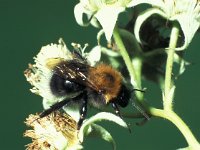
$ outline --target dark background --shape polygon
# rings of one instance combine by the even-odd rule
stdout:
[[[96,43],[96,34],[98,30],[92,27],[86,28],[80,27],[75,21],[73,13],[73,8],[78,1],[60,0],[18,0],[14,1],[8,0],[0,0],[0,73],[0,91],[1,95],[0,102],[0,113],[1,117],[0,122],[0,144],[2,150],[20,150],[25,149],[24,147],[30,140],[22,136],[26,128],[23,122],[30,113],[42,112],[41,98],[29,92],[30,85],[26,81],[23,72],[26,69],[29,62],[33,62],[33,57],[37,54],[41,47],[50,43],[57,42],[60,37],[63,37],[69,48],[71,42],[78,42],[82,44],[89,43],[91,49]],[[134,126],[131,134],[126,130],[114,124],[106,122],[106,126],[110,131],[116,141],[119,150],[126,149],[130,149],[151,150],[160,149],[164,150],[175,149],[186,146],[187,144],[179,131],[170,123],[162,119],[154,118],[142,127]],[[200,96],[199,92],[200,76],[200,50],[198,45],[200,35],[197,35],[186,52],[186,59],[194,64],[189,66],[184,74],[178,79],[177,83],[175,101],[175,110],[191,128],[195,136],[200,140],[200,121],[199,117],[200,111]],[[161,90],[155,85],[151,83],[147,83],[148,92],[146,94],[150,103],[157,106],[161,106],[162,102],[158,98],[161,94]],[[110,145],[102,140],[87,138],[85,144],[85,149],[94,149],[98,150],[105,149],[111,149]],[[126,121],[133,123],[132,119]],[[100,124],[105,125],[105,123]]]

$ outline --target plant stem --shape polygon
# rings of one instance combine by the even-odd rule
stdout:
[[[118,47],[122,57],[126,65],[129,72],[131,78],[131,82],[132,82],[134,87],[137,88],[138,88],[139,85],[138,85],[136,81],[137,81],[137,79],[135,69],[132,64],[131,60],[128,54],[121,38],[119,34],[119,31],[117,27],[115,27],[113,34],[113,36]]]
[[[164,109],[168,109],[171,110],[172,108],[172,102],[173,98],[173,93],[171,93],[170,92],[173,85],[172,84],[172,73],[174,57],[175,50],[178,38],[179,32],[179,28],[177,24],[174,24],[173,28],[172,29],[170,39],[169,50],[167,52],[168,56],[167,57],[166,67],[165,78],[164,97],[163,99]],[[171,94],[172,94],[171,96],[170,94]]]
[[[141,70],[142,62],[141,62],[142,60],[138,57],[134,58],[134,61],[136,65],[134,67],[133,64],[126,49],[122,40],[119,33],[119,30],[116,26],[113,33],[113,35],[114,39],[119,49],[121,55],[124,61],[129,72],[129,74],[131,78],[131,82],[134,88],[137,89],[141,89]],[[141,92],[135,92],[136,94],[137,100],[141,102],[141,105],[144,105],[142,104],[143,98],[143,93]]]
[[[168,110],[163,110],[154,108],[150,108],[149,110],[152,115],[157,117],[161,117],[169,120],[170,121],[178,128],[185,138],[190,148],[195,150],[200,149],[200,146],[198,142],[187,125],[185,123],[175,112]]]
[[[137,91],[136,96],[138,100],[139,100],[141,105],[145,107],[148,112],[149,113],[154,116],[163,118],[167,119],[171,122],[178,128],[185,138],[188,143],[190,148],[195,150],[200,149],[200,146],[198,142],[195,138],[190,129],[176,113],[172,111],[172,104],[174,89],[172,81],[172,71],[174,58],[175,50],[178,38],[179,33],[179,29],[177,25],[175,24],[172,29],[169,47],[167,60],[166,67],[165,79],[164,96],[163,100],[164,106],[164,110],[158,109],[152,107],[146,106],[143,100],[143,94],[139,94]],[[131,79],[132,85],[136,88],[141,89],[141,77],[137,76],[142,74],[141,73],[137,73],[138,66],[137,65],[139,65],[139,71],[141,71],[141,61],[139,57],[136,57],[136,61],[140,62],[134,67],[132,62],[128,54],[121,38],[119,34],[119,31],[117,27],[115,27],[113,34],[116,43],[123,58],[129,72]],[[129,115],[126,117],[134,117]]]

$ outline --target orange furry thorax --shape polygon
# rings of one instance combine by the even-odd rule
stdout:
[[[106,103],[108,103],[115,99],[116,98],[120,90],[121,86],[122,78],[121,73],[116,70],[110,66],[105,64],[100,64],[97,66],[89,69],[89,80],[95,83],[96,88],[97,92],[102,93],[105,99]]]

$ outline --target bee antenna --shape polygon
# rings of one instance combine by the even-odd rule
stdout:
[[[139,91],[144,93],[144,91],[145,93],[147,88],[142,88],[144,89],[133,89],[132,88],[131,93],[135,91]]]
[[[138,105],[136,105],[133,99],[131,99],[132,103],[132,106],[136,108],[146,119],[146,120],[150,120],[150,116],[146,113],[145,112],[145,111],[141,109]]]

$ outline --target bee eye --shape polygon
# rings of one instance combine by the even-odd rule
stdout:
[[[77,91],[83,90],[84,87],[76,83],[62,78],[56,74],[53,74],[52,78],[51,79],[50,84],[51,92],[55,95],[60,96],[64,96],[68,94],[70,94],[74,92],[79,92]]]

